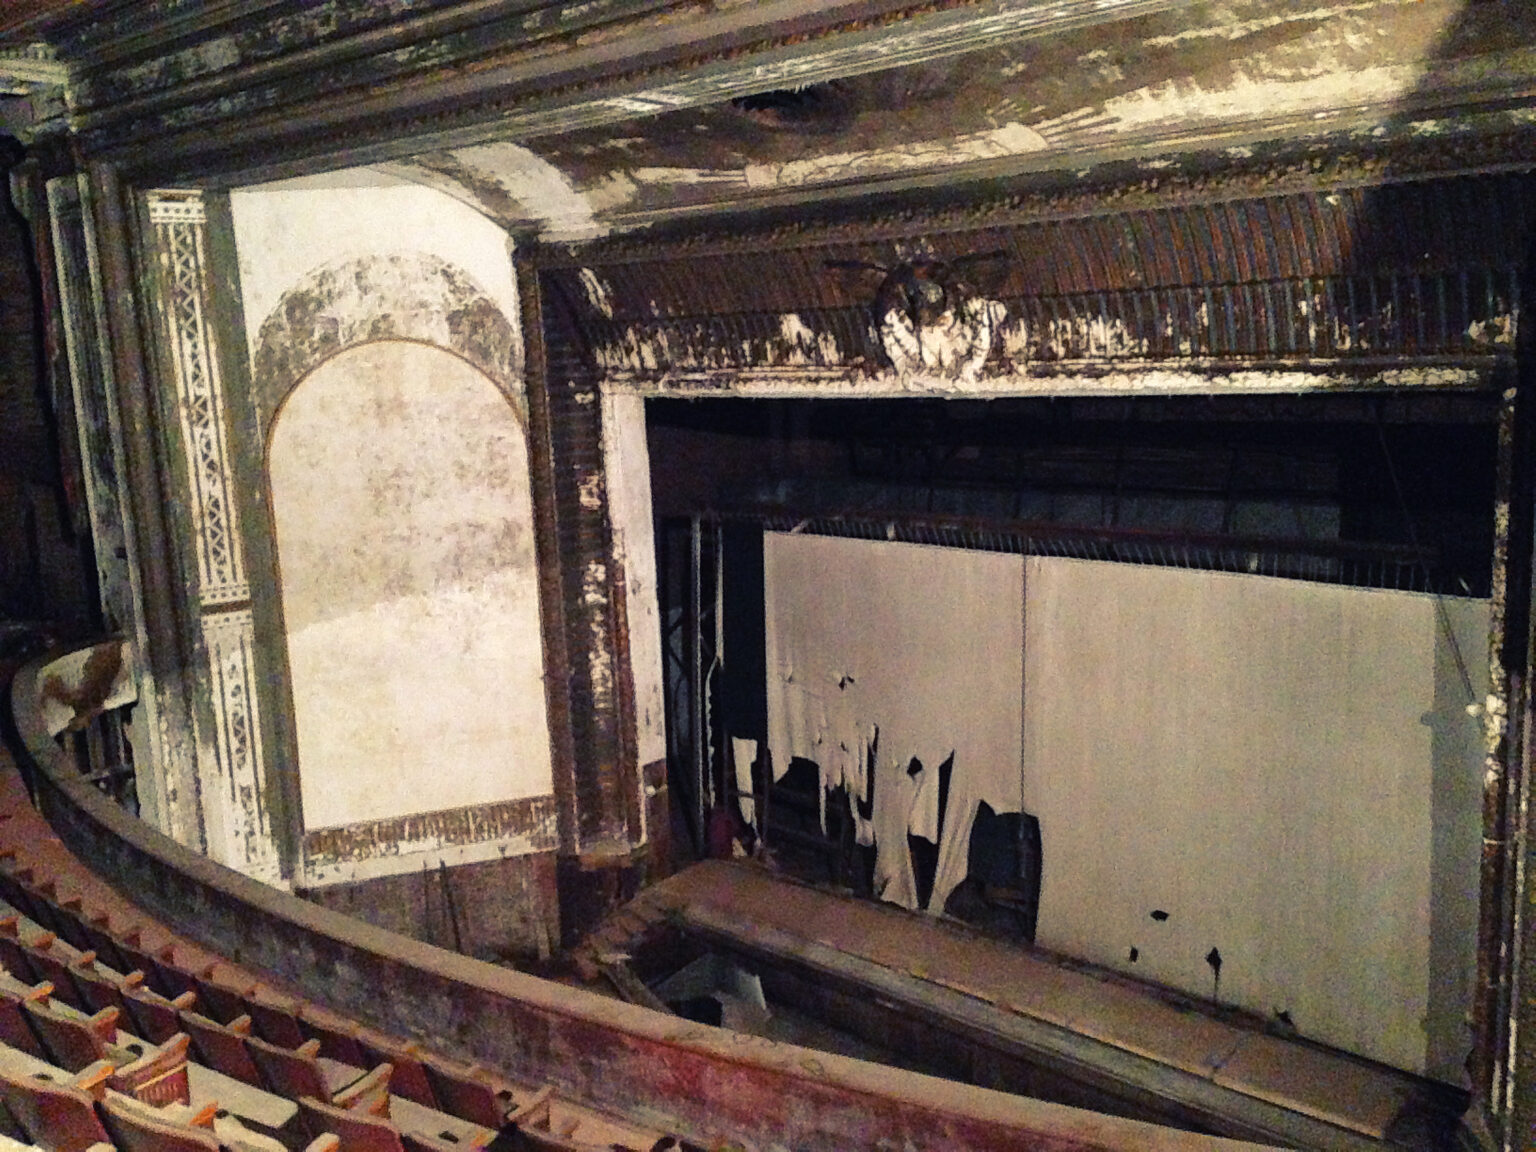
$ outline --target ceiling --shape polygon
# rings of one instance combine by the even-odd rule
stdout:
[[[739,210],[953,182],[1048,172],[1074,173],[1111,160],[1133,161],[1148,178],[1173,165],[1167,156],[1196,147],[1238,162],[1252,157],[1255,147],[1341,134],[1363,138],[1407,131],[1421,138],[1458,129],[1444,120],[1508,101],[1525,77],[1536,78],[1536,6],[1482,5],[1470,13],[1452,2],[1299,4],[1291,0],[1261,0],[1245,4],[1197,5],[1064,30],[1045,28],[919,62],[763,92],[612,124],[422,153],[394,166],[405,175],[453,187],[512,227],[539,220],[538,174],[555,175],[585,203],[592,219],[571,221],[569,208],[544,224],[552,237],[574,239],[727,208]]]
[[[964,0],[919,4],[880,0],[611,0],[577,5],[498,0],[296,4],[257,0],[209,0],[172,6],[14,0],[0,17],[0,48],[48,66],[8,102],[11,131],[37,141],[66,136],[83,155],[116,162],[139,184],[242,184],[348,168],[432,184],[472,203],[513,231],[559,242],[751,212],[822,210],[843,200],[928,194],[960,184],[1005,190],[1043,181],[1065,189],[1113,169],[1119,184],[1146,184],[1263,164],[1305,168],[1318,155],[1354,150],[1365,173],[1415,149],[1430,168],[1499,168],[1520,154],[1508,144],[1536,133],[1536,7],[1516,0],[1235,0],[1174,4],[1163,0]],[[44,88],[68,105],[38,106]]]

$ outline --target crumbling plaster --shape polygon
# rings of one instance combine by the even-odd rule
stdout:
[[[957,175],[1080,169],[1093,158],[1142,159],[1153,172],[1168,152],[1198,146],[1231,148],[1235,157],[1257,142],[1343,130],[1379,134],[1400,129],[1430,137],[1453,129],[1459,109],[1506,95],[1515,78],[1536,76],[1536,16],[1508,5],[1466,6],[1458,0],[1367,0],[1299,5],[1277,0],[1240,0],[1224,5],[1183,6],[1086,28],[1060,27],[1038,35],[1024,12],[995,13],[996,38],[989,43],[974,27],[964,49],[924,50],[926,31],[887,32],[878,65],[843,60],[851,50],[838,44],[796,62],[791,72],[762,68],[759,89],[825,84],[801,105],[739,107],[718,96],[704,100],[682,79],[632,103],[636,118],[628,122],[435,151],[397,169],[409,177],[453,188],[506,226],[540,232],[546,240],[579,240],[676,214],[801,194],[820,195],[839,185],[863,186]],[[1009,21],[1022,22],[1012,38],[1000,34]]]
[[[522,351],[516,320],[519,310],[511,262],[511,242],[504,231],[481,214],[433,189],[372,169],[351,169],[335,173],[237,189],[230,194],[239,256],[240,287],[252,360],[257,359],[262,326],[274,314],[281,298],[325,266],[341,266],[360,258],[398,257],[412,264],[426,258],[459,271],[476,292],[494,304],[513,341],[494,380],[507,381],[521,377]],[[427,291],[416,276],[402,275],[398,287]]]

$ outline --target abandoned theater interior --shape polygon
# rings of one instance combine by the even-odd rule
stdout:
[[[1536,359],[1519,317],[1536,256],[1536,5],[1515,0],[10,0],[0,7],[0,152],[10,185],[0,236],[0,668],[8,687],[0,789],[0,1134],[48,1149],[661,1149],[1521,1149],[1536,1146],[1536,964],[1530,863]]]

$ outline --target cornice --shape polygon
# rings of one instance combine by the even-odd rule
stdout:
[[[1428,136],[1410,119],[1382,131],[1344,131],[1250,148],[1212,147],[1160,154],[1155,167],[1135,160],[1118,160],[1067,170],[1055,168],[1004,179],[959,180],[951,171],[944,180],[942,198],[931,188],[909,189],[907,196],[854,188],[842,203],[817,189],[818,213],[808,216],[801,205],[786,205],[777,213],[749,203],[725,212],[659,223],[656,227],[579,244],[528,243],[519,247],[519,259],[540,268],[576,268],[799,249],[836,248],[1190,206],[1238,202],[1303,193],[1325,193],[1468,176],[1536,171],[1536,111],[1521,109],[1470,118],[1437,136]]]
[[[165,178],[206,179],[235,172],[243,180],[323,168],[325,157],[344,155],[347,164],[377,162],[417,152],[499,139],[525,140],[560,131],[604,125],[762,91],[952,56],[981,47],[1179,8],[1178,0],[900,0],[764,0],[731,6],[633,0],[563,6],[524,35],[509,35],[512,3],[456,5],[423,18],[414,31],[376,30],[376,42],[353,38],[275,57],[102,108],[85,107],[74,122],[83,152]]]

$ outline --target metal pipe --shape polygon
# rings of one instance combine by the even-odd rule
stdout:
[[[708,784],[703,739],[703,710],[704,692],[702,667],[701,594],[701,518],[696,514],[690,518],[690,562],[688,624],[690,652],[690,740],[694,772],[693,776],[702,854],[707,854],[708,807],[706,789]]]

